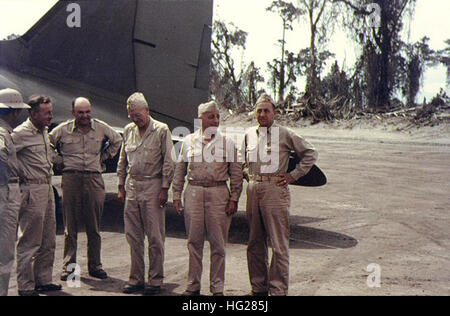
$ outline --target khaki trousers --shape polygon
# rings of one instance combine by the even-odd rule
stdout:
[[[126,196],[124,216],[125,232],[126,238],[130,247],[131,265],[129,280],[129,285],[141,285],[145,284],[145,263],[144,259],[145,247],[145,236],[148,240],[148,253],[149,259],[148,282],[149,286],[162,286],[164,275],[163,264],[164,260],[165,224],[165,207],[161,208],[159,202],[159,194],[161,190],[162,179],[151,179],[143,181],[137,181],[128,177],[125,185]]]
[[[51,184],[28,184],[21,185],[22,195],[22,202],[19,214],[19,234],[17,246],[17,282],[19,291],[30,290],[34,290],[35,286],[44,285],[51,283],[55,253],[56,240],[56,228],[54,194]]]
[[[18,184],[0,185],[0,296],[6,296],[8,292],[10,275],[14,262],[15,247],[17,232],[17,227],[19,211],[21,203],[21,194]]]
[[[97,173],[64,173],[62,177],[62,187],[63,195],[62,199],[63,209],[63,215],[65,230],[63,261],[63,270],[66,270],[69,264],[76,263],[77,243],[78,230],[82,222],[86,228],[87,242],[88,271],[92,272],[102,268],[101,257],[101,247],[100,224],[103,211],[105,196],[105,188],[103,179],[101,174]]]
[[[225,266],[225,258],[226,246],[231,220],[231,216],[227,216],[225,211],[230,195],[229,191],[226,185],[214,187],[205,187],[189,185],[185,189],[184,196],[185,218],[185,224],[188,237],[189,264],[188,281],[187,291],[199,291],[201,286],[202,265],[203,253],[205,238],[209,241],[211,250],[210,279],[210,292],[215,293],[224,292]]]
[[[247,207],[246,212],[250,230],[247,252],[248,265],[250,281],[253,292],[270,292],[271,295],[288,295],[289,271],[289,218],[290,196],[289,190],[278,186],[275,183],[250,181],[247,190]],[[268,259],[268,242],[270,242],[273,252],[272,259],[269,268]]]

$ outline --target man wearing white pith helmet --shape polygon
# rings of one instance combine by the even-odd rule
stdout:
[[[11,89],[4,89],[0,91],[0,296],[6,296],[8,292],[10,274],[14,261],[14,255],[18,217],[21,201],[21,195],[19,187],[18,174],[18,166],[15,147],[11,138],[12,126],[17,123],[17,119],[22,109],[27,109],[31,107],[24,103],[21,95],[18,91]]]

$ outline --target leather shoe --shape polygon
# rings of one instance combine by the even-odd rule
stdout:
[[[139,292],[143,292],[145,288],[144,285],[136,285],[126,284],[124,287],[122,292],[125,294],[131,294]]]
[[[200,292],[199,290],[195,291],[191,291],[187,290],[181,294],[183,295],[181,296],[200,296]]]
[[[106,279],[108,277],[106,272],[102,269],[101,269],[94,271],[90,271],[89,274],[90,276],[100,279]]]
[[[252,292],[254,291],[251,292],[245,296],[269,296],[268,292]]]
[[[63,281],[67,281],[68,278],[70,274],[68,271],[64,271],[61,273],[60,280]]]
[[[212,294],[214,295],[212,296],[224,296],[224,293],[222,292],[217,292]]]
[[[51,284],[40,285],[35,287],[35,290],[38,292],[43,292],[60,291],[62,288],[63,287],[59,284],[55,284],[49,283]]]
[[[20,296],[39,296],[39,293],[37,291],[33,290],[26,290],[20,291],[19,289],[18,294]]]
[[[161,287],[159,286],[146,286],[143,294],[146,296],[149,296],[156,295],[161,293]]]

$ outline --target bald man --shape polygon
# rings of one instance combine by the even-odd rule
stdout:
[[[92,106],[90,101],[82,96],[73,100],[71,112],[74,118],[57,126],[50,134],[50,139],[53,146],[59,150],[61,167],[63,172],[62,180],[63,200],[63,211],[65,231],[63,269],[61,280],[66,281],[68,277],[73,271],[72,264],[76,263],[78,224],[84,221],[88,241],[87,250],[89,275],[103,280],[108,277],[102,267],[101,258],[101,247],[100,222],[104,204],[105,194],[104,182],[101,174],[102,170],[102,163],[106,160],[115,156],[121,147],[122,137],[106,123],[92,117]],[[104,139],[109,141],[109,147],[103,151]]]
[[[130,247],[131,261],[131,269],[128,283],[124,287],[123,292],[127,294],[142,292],[146,295],[155,295],[160,293],[164,275],[163,267],[164,259],[165,225],[165,207],[168,197],[168,190],[173,179],[174,162],[171,156],[173,145],[170,131],[167,125],[152,118],[149,114],[149,107],[147,101],[142,93],[136,92],[127,99],[127,109],[129,117],[132,122],[124,128],[124,138],[117,169],[118,179],[118,198],[125,202],[124,218],[126,239]],[[145,237],[148,237],[149,249],[148,253],[149,257],[148,284],[145,287],[145,270],[144,251]]]

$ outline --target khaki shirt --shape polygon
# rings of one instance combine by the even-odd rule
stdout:
[[[250,175],[273,175],[286,173],[288,169],[290,152],[294,150],[301,159],[296,168],[290,172],[291,176],[296,180],[307,174],[316,161],[318,156],[317,152],[312,145],[303,138],[288,128],[280,126],[274,123],[270,128],[265,128],[257,126],[252,127],[246,132],[242,149],[245,156],[245,172]]]
[[[0,184],[6,184],[10,178],[14,178],[18,177],[18,163],[16,155],[16,150],[12,139],[10,134],[11,134],[13,130],[11,126],[5,121],[0,118]]]
[[[16,149],[19,168],[19,177],[23,180],[39,180],[53,176],[52,161],[55,153],[50,143],[47,126],[44,128],[43,132],[39,131],[28,118],[27,120],[13,130],[12,137]]]
[[[127,175],[149,178],[153,178],[162,177],[162,188],[169,188],[173,178],[174,166],[174,162],[171,156],[173,145],[171,133],[167,125],[150,117],[150,123],[143,137],[141,138],[138,127],[135,123],[131,123],[126,126],[124,130],[124,137],[117,169],[118,181],[118,185],[124,185]]]
[[[181,195],[184,185],[186,175],[188,181],[226,181],[230,178],[230,187],[231,195],[230,199],[237,202],[242,192],[243,172],[242,173],[243,164],[238,161],[238,152],[234,142],[217,131],[214,138],[208,142],[204,141],[201,129],[184,138],[178,160],[176,165],[173,183],[173,199],[177,200],[181,199]]]
[[[52,145],[59,150],[64,166],[63,171],[73,170],[78,171],[102,172],[102,163],[106,160],[115,156],[119,150],[122,142],[122,136],[106,123],[96,119],[92,119],[90,129],[85,135],[76,126],[74,118],[59,125],[51,131],[50,138]],[[102,151],[103,141],[107,138],[110,144],[106,150]]]

